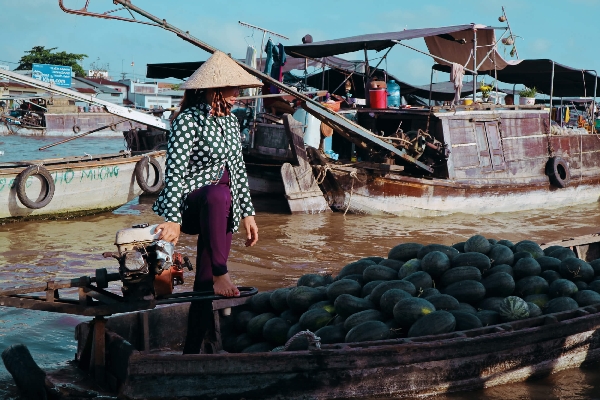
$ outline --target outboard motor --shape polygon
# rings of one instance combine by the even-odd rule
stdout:
[[[118,254],[110,253],[104,253],[104,257],[115,257],[119,262],[119,272],[123,286],[122,287],[123,296],[129,300],[149,300],[159,296],[171,294],[175,285],[183,283],[183,268],[193,269],[189,259],[174,251],[174,245],[168,241],[159,240],[160,232],[155,230],[158,225],[139,224],[130,228],[119,230],[116,235],[115,244],[118,250]]]

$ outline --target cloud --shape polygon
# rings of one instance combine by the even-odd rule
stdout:
[[[548,50],[551,48],[552,43],[548,40],[539,38],[540,39],[535,39],[529,46],[529,50],[534,54],[547,54]]]

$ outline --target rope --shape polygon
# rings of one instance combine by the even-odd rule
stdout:
[[[85,156],[89,157],[89,158],[91,161],[93,157],[92,156],[92,155],[85,152],[84,153],[84,157],[87,157]]]
[[[321,349],[321,338],[317,336],[312,332],[308,330],[304,330],[306,331],[301,331],[292,336],[286,343],[284,346],[279,346],[270,351],[275,352],[287,351],[289,347],[297,338],[304,336],[307,338],[309,345],[309,349],[311,345],[317,349]]]
[[[331,167],[328,165],[324,165],[326,166],[319,165],[319,172],[316,178],[316,181],[318,185],[322,184],[326,177],[327,172],[331,170]]]
[[[358,175],[357,177],[356,171],[353,171],[349,173],[349,175],[352,179],[350,195],[346,209],[343,215],[345,216],[346,215],[348,211],[350,206],[353,193],[353,188],[355,179],[358,180]]]

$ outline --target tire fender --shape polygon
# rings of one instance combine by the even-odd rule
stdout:
[[[17,196],[22,204],[28,208],[33,209],[40,209],[49,204],[53,197],[55,189],[55,182],[47,169],[40,165],[31,165],[18,174],[15,180],[15,184]],[[35,201],[28,198],[26,191],[26,184],[29,177],[39,175],[45,183],[45,190],[41,192],[39,197]]]
[[[571,176],[570,172],[569,165],[566,160],[560,157],[550,157],[546,165],[546,172],[552,185],[559,188],[566,188],[570,181]]]
[[[141,189],[148,194],[157,194],[162,188],[164,179],[164,175],[161,167],[158,161],[154,158],[147,156],[145,156],[136,163],[134,172],[136,179],[136,181]],[[154,170],[156,178],[153,183],[148,182],[148,176],[147,172],[151,166]]]
[[[81,130],[81,129],[78,125],[74,125],[72,129],[75,134],[78,134]]]

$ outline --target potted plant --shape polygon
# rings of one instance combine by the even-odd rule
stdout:
[[[535,103],[535,97],[537,93],[536,87],[530,88],[525,87],[524,89],[519,92],[519,104],[522,105],[534,105]]]
[[[483,83],[482,83],[479,89],[481,93],[483,102],[488,102],[489,100],[490,95],[493,88],[493,85],[487,85]]]

